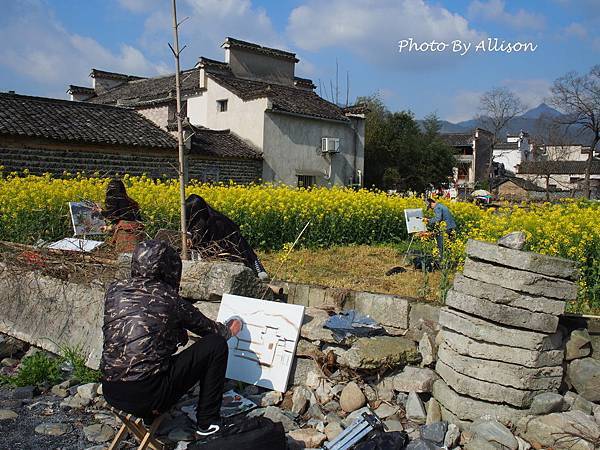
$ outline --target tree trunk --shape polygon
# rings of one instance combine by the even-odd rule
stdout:
[[[591,196],[591,191],[590,178],[593,159],[595,150],[597,145],[600,140],[600,134],[596,131],[594,138],[593,143],[590,149],[590,154],[589,154],[586,166],[585,173],[584,190],[585,198],[589,200]]]
[[[550,175],[546,175],[546,201],[549,202],[550,200],[550,196],[549,185]]]

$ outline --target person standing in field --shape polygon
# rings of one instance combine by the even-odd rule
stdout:
[[[445,230],[439,228],[435,231],[435,235],[440,261],[443,259],[444,247],[444,232],[446,232],[451,240],[454,237],[457,226],[454,218],[448,207],[443,204],[438,202],[435,198],[430,197],[426,200],[428,204],[427,209],[432,209],[434,213],[434,217],[430,219],[426,219],[428,225],[432,228],[438,225],[438,228],[443,221],[445,224]]]
[[[101,211],[101,214],[110,225],[108,229],[113,232],[112,241],[117,252],[131,252],[139,242],[143,240],[143,227],[140,209],[138,203],[129,197],[126,191],[123,181],[117,178],[112,178],[107,187],[104,207]]]

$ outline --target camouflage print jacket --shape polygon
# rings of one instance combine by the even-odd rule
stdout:
[[[104,339],[101,367],[103,378],[107,381],[132,381],[141,380],[165,370],[168,366],[170,357],[176,350],[178,346],[187,343],[187,330],[201,336],[210,333],[220,334],[228,339],[230,335],[228,327],[207,318],[188,302],[183,299],[177,294],[181,277],[182,262],[175,249],[164,242],[151,240],[140,243],[133,253],[131,278],[124,281],[118,281],[110,285],[106,293],[103,331]]]

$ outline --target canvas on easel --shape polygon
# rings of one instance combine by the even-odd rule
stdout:
[[[423,232],[427,231],[426,225],[424,221],[424,216],[422,208],[415,208],[413,209],[405,209],[404,212],[406,225],[408,234]]]

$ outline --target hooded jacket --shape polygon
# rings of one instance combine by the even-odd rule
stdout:
[[[190,303],[182,299],[178,294],[182,268],[182,261],[175,249],[165,242],[150,240],[139,243],[133,254],[130,279],[112,283],[107,290],[105,298],[104,324],[103,328],[104,342],[101,364],[100,368],[105,381],[135,381],[142,380],[166,370],[169,364],[169,359],[175,352],[178,346],[187,343],[187,330],[201,336],[211,333],[219,334],[227,339],[231,336],[228,327],[207,318]]]

